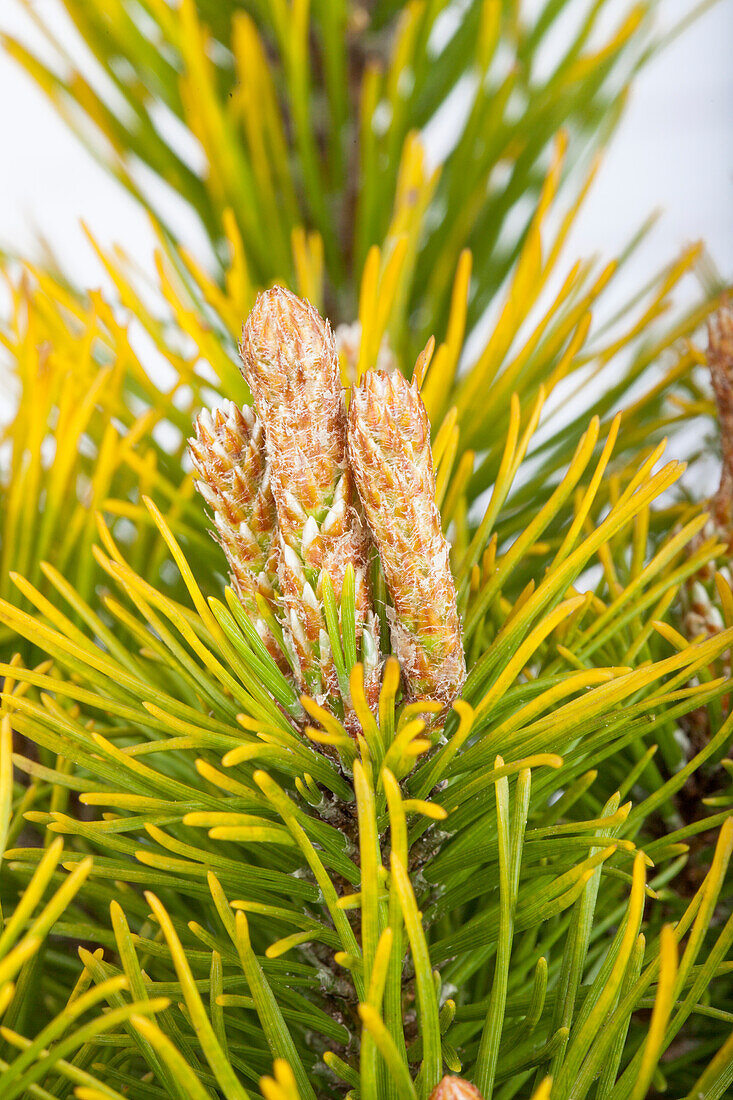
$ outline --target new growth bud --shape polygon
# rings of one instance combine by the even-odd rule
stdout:
[[[259,295],[244,328],[240,349],[244,372],[264,427],[279,533],[278,578],[285,610],[286,634],[301,688],[322,701],[340,694],[335,666],[328,645],[322,599],[324,574],[330,578],[337,601],[340,597],[346,568],[351,564],[355,572],[357,646],[365,629],[376,635],[367,582],[368,533],[354,505],[351,473],[348,467],[345,402],[339,374],[338,359],[330,327],[311,305],[279,286]],[[376,700],[376,666],[365,669],[369,699]]]
[[[483,1100],[480,1092],[475,1086],[459,1077],[446,1075],[433,1090],[430,1095],[429,1100]]]
[[[439,511],[435,503],[435,481],[430,443],[430,424],[416,385],[410,385],[400,373],[367,372],[353,393],[349,414],[349,458],[367,521],[378,550],[394,608],[389,611],[393,650],[401,665],[408,694],[412,699],[435,698],[449,704],[457,696],[465,679],[465,664],[455,590],[449,559],[449,547],[443,535]]]
[[[275,537],[276,515],[264,447],[264,431],[251,408],[239,409],[232,401],[212,414],[203,409],[195,423],[196,438],[189,441],[189,451],[198,476],[197,488],[212,511],[217,538],[223,549],[229,566],[232,585],[244,608],[273,656],[282,664],[284,659],[257,606],[258,594],[273,611],[276,603],[277,551]]]

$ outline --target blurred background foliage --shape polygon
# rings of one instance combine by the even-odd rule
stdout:
[[[54,465],[58,507],[45,512],[40,550],[88,571],[89,554],[69,552],[93,539],[91,513],[104,500],[144,521],[128,464],[145,465],[148,491],[176,497],[174,520],[197,527],[189,486],[181,484],[183,449],[193,411],[218,395],[249,400],[236,364],[236,339],[257,290],[279,280],[307,297],[337,324],[359,321],[354,356],[361,368],[386,347],[407,375],[429,335],[439,342],[424,396],[436,433],[442,429],[454,462],[468,472],[468,503],[496,477],[512,391],[519,395],[525,424],[542,388],[548,409],[536,474],[525,495],[547,493],[574,446],[574,431],[595,412],[606,426],[631,391],[635,401],[621,422],[622,452],[654,445],[674,424],[710,410],[694,370],[701,358],[688,340],[720,294],[722,284],[696,247],[691,247],[650,285],[633,285],[633,254],[649,224],[612,257],[569,260],[562,247],[596,169],[596,156],[616,126],[631,79],[660,46],[651,5],[584,4],[560,53],[548,57],[547,42],[569,3],[529,6],[484,2],[345,3],[169,4],[164,0],[113,0],[103,6],[64,0],[91,56],[81,69],[46,30],[33,4],[24,5],[49,39],[44,61],[11,37],[3,45],[42,87],[62,116],[109,170],[148,208],[161,241],[153,282],[120,247],[101,258],[115,293],[106,299],[68,284],[60,257],[39,268],[6,264],[13,299],[3,332],[21,414],[9,428],[3,569],[29,566],[29,534],[43,505],[46,473],[59,447],[66,458]],[[195,212],[211,244],[211,255],[196,257],[176,242],[166,217],[167,196]],[[699,301],[683,314],[669,314],[674,287],[691,270],[700,279]],[[103,412],[89,398],[86,419],[75,403],[101,368],[111,370],[110,384],[98,382]],[[631,284],[623,308],[603,309],[621,279]],[[142,556],[149,547],[138,531]]]

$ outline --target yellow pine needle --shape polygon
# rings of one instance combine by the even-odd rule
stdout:
[[[458,411],[454,405],[446,414],[436,434],[435,439],[431,446],[432,452],[434,470],[437,471],[453,433],[457,419]]]
[[[663,620],[665,615],[676,599],[680,589],[680,585],[674,585],[667,590],[653,608],[648,620],[639,630],[623,657],[624,665],[631,666],[655,629],[654,624],[656,620]],[[733,622],[725,624],[730,627]]]
[[[241,322],[241,317],[245,316],[253,301],[255,292],[249,274],[245,250],[241,234],[234,213],[228,206],[222,212],[221,217],[225,236],[229,249],[229,263],[225,277],[225,283],[228,299],[231,303],[231,318],[238,314]]]
[[[454,427],[449,436],[436,478],[435,500],[438,507],[442,506],[447,490],[450,477],[458,450],[459,436],[459,427]]]
[[[382,77],[382,65],[375,57],[368,57],[365,62],[360,91],[358,115],[359,151],[359,162],[360,176],[363,182],[360,195],[357,224],[359,228],[357,254],[360,264],[363,260],[369,240],[365,238],[369,231],[369,219],[373,215],[374,191],[374,181],[377,168],[377,137],[373,125],[373,118],[381,95]]]
[[[385,333],[394,304],[406,255],[408,242],[406,236],[397,236],[388,259],[383,264],[381,250],[375,244],[370,248],[362,274],[360,291],[358,316],[361,328],[361,336],[356,374],[357,383],[366,370],[374,367],[382,340]]]
[[[609,590],[613,597],[618,597],[623,591],[623,587],[620,583],[613,559],[610,545],[606,544],[598,548],[597,556],[602,566],[605,579]],[[592,525],[589,521],[586,528],[588,534],[592,533]]]
[[[360,974],[363,978],[363,961],[361,957],[342,951],[337,951],[334,955],[334,961],[340,966],[351,971]]]
[[[339,908],[346,911],[360,909],[361,901],[361,892],[360,892],[340,896],[337,904]]]
[[[440,175],[439,166],[429,173],[427,169],[425,151],[420,135],[415,131],[410,131],[405,138],[399,165],[392,220],[388,232],[388,239],[393,240],[404,234],[409,239],[402,284],[406,287],[409,274],[415,262],[418,243],[425,215],[436,189]]]
[[[678,956],[677,943],[673,928],[669,925],[664,925],[661,933],[659,971],[656,994],[641,1061],[630,1096],[630,1100],[643,1100],[652,1081],[659,1059],[666,1045],[665,1038],[670,1017],[675,1001],[675,988],[678,965]]]
[[[268,98],[265,86],[268,67],[262,56],[262,46],[251,22],[242,23],[235,33],[237,45],[241,47],[243,37],[246,43],[243,52],[247,53],[246,46],[252,46],[248,57],[237,56],[240,81],[229,101],[229,105],[245,133],[257,197],[272,234],[272,247],[282,269],[287,270],[286,250],[287,230],[282,216],[283,210],[276,191],[274,168],[269,156],[265,111],[261,109],[262,102]],[[249,35],[243,28],[248,27]]]
[[[576,360],[580,351],[585,345],[590,329],[592,321],[592,313],[588,311],[582,315],[576,329],[573,332],[566,348],[557,364],[545,382],[545,389],[548,394],[552,392],[561,380],[565,378],[577,364]]]
[[[321,236],[316,232],[307,233],[303,227],[297,226],[292,230],[291,243],[296,275],[297,291],[299,295],[309,301],[317,310],[321,311],[323,299],[323,244]]]
[[[85,1085],[78,1085],[75,1090],[75,1096],[80,1100],[110,1100],[110,1096],[109,1087],[105,1085],[104,1088],[97,1088],[93,1086]],[[62,1065],[65,1060],[61,1059],[58,1064]]]
[[[209,830],[208,834],[211,839],[220,839],[230,841],[238,841],[255,844],[264,843],[274,844],[291,848],[296,847],[295,842],[286,831],[277,826],[258,826],[216,826]]]
[[[499,40],[501,29],[501,21],[502,9],[501,0],[483,0],[481,7],[479,28],[476,53],[477,63],[480,72],[484,77],[487,72]]]
[[[691,643],[675,628],[671,624],[661,621],[654,621],[652,624],[653,629],[658,633],[680,653],[685,652]]]
[[[561,129],[555,136],[553,144],[551,163],[545,178],[536,208],[535,221],[541,223],[551,206],[557,191],[561,178],[564,162],[568,151],[569,137],[567,130]]]
[[[164,261],[163,253],[156,251],[154,257],[160,290],[171,308],[182,331],[188,335],[200,353],[211,365],[219,377],[226,378],[231,371],[231,361],[224,350],[220,341],[211,329],[194,310],[186,305],[183,288],[176,285],[174,273],[170,265]]]
[[[548,252],[547,264],[550,269],[554,268],[556,262],[562,252],[563,247],[576,220],[581,207],[597,174],[601,161],[601,154],[595,154],[592,159],[576,197],[563,217],[555,238]]]
[[[733,626],[733,591],[727,579],[720,573],[716,571],[715,578],[716,589],[720,600],[724,621],[727,628]]]
[[[149,755],[162,752],[175,752],[180,750],[199,749],[203,748],[206,742],[201,736],[192,735],[190,736],[171,737],[166,743],[158,742],[141,742],[135,745],[126,747],[124,751],[129,756]]]
[[[574,653],[565,646],[558,643],[556,648],[559,655],[563,657],[570,665],[580,670],[584,670],[586,666],[583,663]]]
[[[574,641],[581,624],[593,602],[593,592],[580,593],[584,598],[584,603],[580,604],[576,610],[558,627],[557,636],[569,645]],[[575,593],[567,593],[571,596]]]
[[[439,347],[433,367],[422,390],[422,394],[430,419],[436,420],[443,408],[454,382],[465,334],[466,319],[472,262],[472,255],[469,249],[464,249],[460,255],[454,280],[446,339]]]
[[[230,1094],[233,1100],[247,1100],[247,1096],[228,1060],[224,1057],[203,1004],[181,943],[171,918],[156,895],[149,891],[145,891],[145,898],[152,911],[153,918],[156,920],[167,943],[181,987],[183,999],[196,1031],[204,1053],[215,1072],[219,1083],[226,1092]]]
[[[484,584],[490,579],[496,567],[496,557],[498,537],[495,532],[490,539],[487,547],[482,556],[482,579]]]
[[[260,1087],[264,1100],[301,1100],[295,1076],[288,1062],[282,1058],[276,1058],[273,1063],[274,1077],[264,1076],[260,1078]]]
[[[123,306],[132,312],[150,335],[154,337],[159,334],[159,324],[131,283],[125,276],[121,268],[121,263],[125,255],[122,249],[117,250],[117,263],[112,259],[101,247],[88,227],[82,221],[82,228],[89,243],[113,284]],[[97,303],[101,304],[97,298]]]
[[[412,764],[412,758],[420,755],[428,751],[432,748],[432,742],[426,738],[414,738],[403,750],[403,754],[404,765],[408,771]]]
[[[196,259],[189,249],[181,246],[178,251],[178,255],[196,284],[204,301],[208,304],[225,323],[229,333],[236,338],[241,324],[241,315],[240,308],[232,302],[228,289],[222,290],[216,282]],[[169,302],[176,313],[180,309],[179,303],[175,298],[172,302],[169,296]]]
[[[398,732],[401,732],[406,726],[414,721],[414,716],[425,714],[425,715],[438,714],[443,708],[442,702],[435,700],[428,700],[426,699],[407,704],[401,708],[397,726]]]
[[[274,738],[281,737],[284,731],[279,727],[257,720],[251,718],[243,714],[237,716],[237,721],[243,728],[260,736],[268,735]]]
[[[595,621],[588,626],[582,636],[584,643],[597,634],[618,613],[622,606],[644,590],[648,583],[670,563],[674,558],[704,527],[707,516],[696,516],[662,546],[658,553],[646,565],[608,607],[597,607],[599,613]]]
[[[379,697],[378,710],[380,731],[387,745],[387,736],[390,741],[394,730],[394,711],[396,696],[400,686],[400,670],[398,661],[390,655],[385,662],[382,677],[382,684]]]
[[[270,167],[280,187],[287,213],[292,221],[297,212],[297,203],[294,195],[288,160],[288,150],[282,117],[273,80],[264,45],[251,16],[246,11],[236,11],[232,21],[232,45],[240,87],[247,90],[242,97],[240,114],[245,125],[258,128],[256,136],[249,129],[250,141],[253,137],[268,146],[266,154],[270,159]],[[258,117],[248,118],[250,114]]]
[[[519,397],[516,393],[511,394],[509,421],[506,441],[499,469],[488,506],[472,540],[465,558],[460,567],[458,575],[460,579],[474,564],[490,536],[493,525],[508,494],[517,471],[525,455],[531,439],[538,425],[544,401],[544,391],[541,386],[521,440],[519,438],[521,411]],[[493,551],[489,543],[490,553],[495,559],[496,545],[494,541]]]
[[[303,799],[311,805],[317,807],[323,804],[323,797],[312,777],[309,773],[304,773],[303,779],[299,775],[295,779],[296,788]]]
[[[194,730],[190,721],[186,721],[172,714],[155,704],[147,701],[142,701],[143,708],[152,716],[158,719],[162,723],[171,731],[181,734],[185,734],[194,732],[204,734],[209,732],[202,728],[198,730]]]
[[[265,956],[270,959],[278,958],[285,954],[293,948],[302,944],[310,942],[314,939],[314,935],[311,930],[310,932],[304,932],[294,933],[276,941],[267,947],[265,951]]]
[[[399,728],[396,736],[385,757],[385,766],[401,778],[409,760],[411,767],[412,757],[428,750],[431,746],[431,742],[419,736],[425,728],[425,722],[419,718],[403,725]]]
[[[358,316],[361,326],[361,338],[356,375],[357,382],[370,364],[369,359],[370,350],[374,342],[372,336],[371,329],[376,318],[377,311],[379,272],[381,259],[380,248],[376,245],[371,245],[363,268],[359,296]]]
[[[13,807],[13,733],[10,715],[5,714],[0,723],[0,840],[2,840],[2,850],[5,850],[8,831],[12,817]]]
[[[359,1015],[365,1028],[372,1037],[382,1057],[387,1064],[391,1076],[397,1083],[400,1089],[400,1096],[408,1100],[417,1100],[417,1093],[407,1068],[392,1037],[378,1012],[369,1004],[360,1004],[358,1007]]]
[[[361,726],[364,736],[372,751],[381,744],[380,729],[366,701],[363,665],[358,661],[352,669],[349,678],[349,687],[352,705]]]
[[[87,650],[91,651],[95,648],[83,632],[77,627],[28,581],[11,570],[9,576],[12,582],[29,602],[56,627],[68,637],[75,640],[77,644]]]
[[[219,644],[234,666],[238,664],[236,655],[203,596],[183,553],[164,517],[153,501],[144,496],[143,501],[168,547],[189,593],[198,614],[211,635]]]
[[[227,752],[222,759],[222,765],[225,767],[232,767],[237,765],[255,760],[267,758],[269,754],[266,746],[260,743],[241,745]]]
[[[165,1064],[178,1082],[186,1084],[191,1100],[206,1100],[207,1093],[197,1076],[191,1072],[190,1066],[173,1042],[169,1038],[153,1021],[134,1013],[130,1018],[130,1024],[153,1049]],[[107,1098],[107,1093],[101,1094],[94,1089],[88,1090],[77,1088],[75,1093],[83,1100],[102,1100],[102,1097]]]
[[[367,997],[368,1004],[378,1011],[380,1009],[387,977],[387,971],[393,943],[393,930],[387,926],[382,932],[378,941],[373,961],[371,975]]]
[[[209,831],[209,836],[213,839],[240,840],[253,843],[266,842],[291,847],[295,846],[295,842],[283,827],[265,822],[264,824],[214,825]],[[174,851],[179,850],[173,846]]]
[[[506,764],[502,764],[491,769],[486,775],[487,780],[493,782],[512,775],[524,770],[540,767],[549,767],[558,770],[563,764],[563,758],[554,753],[540,753]]]
[[[0,989],[0,1019],[5,1013],[5,1012],[12,1001],[15,994],[16,986],[12,981],[8,981]]]
[[[344,727],[335,716],[318,704],[308,696],[302,694],[300,701],[306,713],[323,727],[323,731],[332,738],[350,740]]]
[[[447,486],[441,509],[441,514],[443,529],[447,529],[457,510],[460,502],[467,492],[469,482],[473,472],[475,457],[475,451],[467,450],[462,454],[457,470]]]
[[[569,1084],[573,1070],[577,1070],[594,1037],[616,1000],[639,930],[644,908],[645,864],[643,854],[639,853],[635,858],[632,875],[632,885],[622,937],[609,977],[593,1007],[581,1026],[576,1030],[570,1043],[557,1082],[559,1088],[565,1088]]]
[[[587,560],[588,554],[603,545],[628,523],[638,511],[677,480],[684,468],[682,464],[670,463],[657,473],[649,477],[644,485],[637,485],[638,490],[631,499],[628,486],[621,496],[617,505],[589,537],[571,553],[561,569],[554,576],[549,573],[528,603],[524,613],[527,618],[531,609],[544,598],[547,585],[557,585],[558,579],[568,571],[576,559]],[[555,506],[551,499],[539,515],[516,541],[504,559],[503,570],[512,561],[515,554],[521,553],[525,545],[533,539],[535,525],[539,526],[546,520],[542,512],[553,512]],[[570,477],[569,483],[561,485],[561,495],[568,495],[587,462],[588,454],[587,449],[589,434],[579,444],[575,458],[566,477]],[[502,573],[502,569],[493,578],[492,585],[499,585]],[[597,433],[597,423],[591,427]]]
[[[345,752],[350,758],[356,758],[356,751],[352,739],[347,735],[334,734],[324,730],[320,730],[307,725],[303,731],[315,744],[330,745],[338,748]]]
[[[39,936],[27,935],[24,939],[10,950],[0,962],[0,986],[15,976],[25,963],[35,955],[41,945],[43,939]],[[4,1030],[0,1027],[0,1033]]]
[[[374,362],[383,336],[387,329],[401,281],[408,245],[408,240],[406,236],[400,236],[392,239],[391,248],[379,280],[376,317],[374,326],[371,333],[371,343],[369,349],[370,363]]]
[[[534,837],[569,835],[577,832],[594,831],[600,828],[615,828],[624,824],[628,817],[632,807],[632,803],[628,802],[616,810],[613,814],[580,822],[564,823],[527,830],[527,836]],[[616,844],[616,837],[613,842]]]
[[[418,388],[422,392],[423,383],[432,361],[435,344],[435,340],[434,336],[430,336],[425,346],[417,358],[413,373],[413,378]]]
[[[322,893],[337,932],[344,948],[348,948],[350,954],[359,955],[359,947],[347,919],[338,909],[338,898],[332,882],[315,848],[296,819],[294,809],[290,800],[270,776],[262,771],[256,771],[253,777],[254,781],[285,822],[299,845]],[[355,981],[359,998],[364,996],[363,980]]]
[[[540,645],[561,622],[585,601],[585,596],[578,596],[565,601],[559,605],[539,624],[529,634],[518,648],[500,675],[476,708],[476,718],[480,717],[498,700]]]
[[[485,349],[461,386],[457,400],[460,416],[465,416],[472,407],[480,392],[485,392],[509,349],[519,326],[536,300],[550,272],[542,267],[541,227],[544,217],[556,191],[567,146],[567,136],[561,133],[556,140],[552,162],[521,252],[500,318]]]
[[[399,109],[398,102],[400,98],[399,85],[404,73],[411,66],[420,28],[420,24],[424,17],[424,4],[416,0],[409,0],[400,14],[396,30],[389,63],[385,76],[385,97],[395,110]]]
[[[436,804],[419,799],[407,799],[403,801],[403,808],[406,813],[417,813],[436,821],[441,820],[445,820],[449,813],[442,807]]]
[[[587,74],[596,70],[612,56],[620,51],[622,47],[635,32],[647,13],[646,5],[637,4],[629,12],[613,37],[600,49],[594,53],[578,58],[565,74],[565,81],[570,84],[583,79]]]
[[[464,745],[473,729],[474,719],[474,709],[464,700],[459,699],[453,702],[452,708],[459,717],[459,723],[449,742],[443,749],[436,763],[436,767],[431,772],[431,784],[435,784],[445,772],[451,762]]]
[[[21,667],[21,658],[19,653],[14,653],[6,667],[8,671],[5,673],[3,687],[5,693],[9,695],[15,694],[16,688],[22,686],[17,683],[12,671]]]
[[[536,585],[534,580],[530,580],[512,605],[508,600],[502,600],[502,609],[506,603],[504,623],[506,625],[511,622],[512,618],[517,614],[526,603],[535,590]],[[560,631],[561,627],[559,627],[558,632]]]
[[[649,531],[650,509],[647,507],[635,517],[633,528],[633,542],[631,572],[632,577],[639,576],[644,568]]]
[[[113,791],[100,791],[81,794],[79,800],[83,805],[94,806],[108,806],[148,813],[170,809],[175,803],[164,799]]]

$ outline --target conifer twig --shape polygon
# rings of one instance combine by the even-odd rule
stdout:
[[[349,456],[357,487],[379,555],[394,607],[388,611],[394,651],[400,662],[409,695],[413,698],[435,698],[449,704],[459,692],[465,678],[465,665],[454,583],[450,568],[448,544],[443,536],[439,512],[435,502],[435,482],[427,414],[416,385],[410,385],[401,373],[366,372],[359,387],[353,392],[349,416]]]

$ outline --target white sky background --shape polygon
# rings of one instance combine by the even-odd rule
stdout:
[[[635,82],[628,108],[566,249],[566,260],[596,252],[611,258],[653,209],[662,208],[663,215],[640,256],[635,259],[638,284],[692,240],[703,238],[722,276],[733,280],[733,67],[730,62],[733,44],[733,0],[721,0],[649,65]],[[95,286],[102,280],[101,269],[78,224],[83,217],[103,246],[118,241],[145,267],[150,268],[153,238],[144,214],[71,135],[30,79],[0,50],[0,131],[4,161],[0,175],[0,245],[30,255],[40,232],[63,258],[67,269],[81,284]],[[39,45],[40,37],[17,0],[0,0],[0,30],[20,36],[24,42]],[[34,8],[65,44],[74,49],[74,33],[56,0],[35,0]],[[659,0],[657,21],[666,28],[691,9],[693,0]],[[178,216],[174,220],[192,247],[204,246],[194,218],[182,223]],[[627,0],[620,0],[616,15],[628,9]]]

